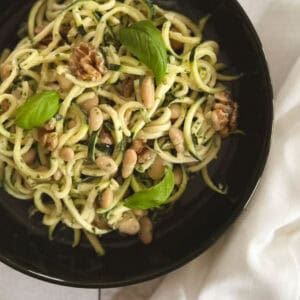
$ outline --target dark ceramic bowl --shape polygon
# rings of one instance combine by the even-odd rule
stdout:
[[[196,20],[207,13],[212,15],[206,34],[208,38],[214,38],[220,43],[223,59],[244,75],[233,87],[233,93],[240,106],[239,126],[247,136],[235,136],[228,139],[224,144],[218,160],[209,169],[215,181],[228,184],[230,188],[227,196],[218,195],[207,188],[198,176],[192,179],[186,192],[172,213],[156,226],[154,242],[149,246],[144,246],[135,238],[126,238],[113,234],[103,238],[103,243],[107,251],[106,257],[98,258],[84,240],[77,249],[70,248],[71,237],[65,228],[61,227],[56,233],[54,242],[48,241],[46,229],[39,225],[39,219],[28,219],[28,204],[8,196],[4,191],[0,191],[0,261],[22,272],[41,279],[60,284],[79,287],[115,287],[144,281],[167,273],[185,264],[199,255],[217,240],[235,220],[247,203],[256,187],[265,165],[269,149],[272,124],[272,88],[266,62],[260,41],[246,14],[236,0],[166,0],[159,2],[161,6],[181,12]],[[15,0],[1,0],[0,35],[0,48],[12,46],[17,42],[16,34],[18,27],[25,17],[33,1]]]

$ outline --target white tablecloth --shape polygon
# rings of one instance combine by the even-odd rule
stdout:
[[[144,299],[159,300],[171,299],[176,300],[253,300],[300,300],[300,158],[299,152],[300,144],[300,0],[239,0],[252,20],[262,40],[269,64],[275,92],[275,123],[270,158],[260,185],[250,204],[229,231],[207,252],[187,265],[163,278],[121,289],[102,290],[101,300],[140,300]],[[98,300],[98,290],[84,290],[60,287],[29,278],[0,264],[0,300],[19,300],[23,299],[36,300]]]

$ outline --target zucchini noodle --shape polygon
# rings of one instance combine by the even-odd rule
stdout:
[[[20,41],[13,50],[4,49],[0,59],[0,184],[10,195],[21,200],[33,201],[34,211],[43,215],[43,224],[48,227],[49,239],[53,239],[57,226],[62,223],[74,231],[73,247],[79,245],[82,232],[100,256],[105,253],[98,238],[115,230],[130,235],[139,234],[143,240],[143,230],[141,219],[151,217],[156,208],[144,209],[134,209],[126,206],[126,197],[142,192],[160,183],[167,168],[173,171],[175,182],[173,191],[163,205],[173,205],[185,192],[190,177],[193,173],[200,172],[205,183],[216,192],[225,194],[228,189],[215,184],[208,174],[208,166],[218,155],[224,138],[236,131],[237,104],[232,100],[226,82],[236,80],[241,76],[222,74],[226,66],[218,60],[219,45],[214,41],[203,41],[203,30],[209,18],[205,17],[197,24],[185,16],[153,5],[150,0],[80,0],[40,0],[32,7],[27,24],[27,36]],[[155,83],[153,71],[125,48],[118,38],[120,29],[145,20],[151,20],[159,30],[168,58],[166,74],[161,82]],[[46,91],[57,91],[60,96],[59,109],[55,115],[40,127],[25,129],[17,125],[16,112],[31,96]],[[134,152],[134,163],[128,159],[129,149]],[[155,90],[143,83],[150,78]],[[146,101],[152,94],[153,102],[150,106]],[[100,111],[102,117],[91,116]],[[104,167],[101,163],[105,158],[108,162]]]

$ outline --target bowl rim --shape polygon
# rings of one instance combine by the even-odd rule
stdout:
[[[23,267],[12,260],[0,254],[0,262],[1,262],[17,271],[34,278],[40,280],[58,285],[79,288],[97,289],[122,287],[144,282],[167,274],[168,273],[176,270],[200,256],[203,252],[209,248],[225,233],[238,217],[251,200],[260,183],[263,172],[267,162],[271,144],[274,111],[273,106],[273,88],[267,61],[264,53],[262,44],[253,24],[238,0],[231,0],[232,4],[236,6],[236,12],[239,13],[251,35],[257,47],[258,56],[264,69],[265,80],[267,88],[266,92],[267,96],[266,97],[269,102],[268,120],[266,122],[266,132],[263,145],[262,144],[263,150],[260,154],[257,163],[256,171],[252,176],[241,200],[240,204],[222,226],[211,235],[211,238],[204,242],[202,246],[191,252],[176,262],[170,265],[148,273],[143,275],[139,275],[126,279],[115,281],[111,283],[102,283],[95,281],[91,281],[83,283],[75,280],[66,280],[51,276],[48,276],[42,273],[34,271],[33,269]]]

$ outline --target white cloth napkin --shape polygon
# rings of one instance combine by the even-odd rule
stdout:
[[[102,299],[109,300],[123,300],[127,299],[136,300],[148,299],[155,300],[165,299],[180,300],[191,300],[195,299],[204,300],[293,300],[300,299],[300,150],[300,57],[300,0],[245,0],[240,1],[254,22],[262,40],[270,66],[275,92],[275,114],[273,138],[270,156],[266,169],[258,189],[249,205],[244,211],[232,228],[213,247],[200,257],[179,270],[175,271],[167,276],[144,284],[136,285],[118,290],[114,289],[102,291]]]

